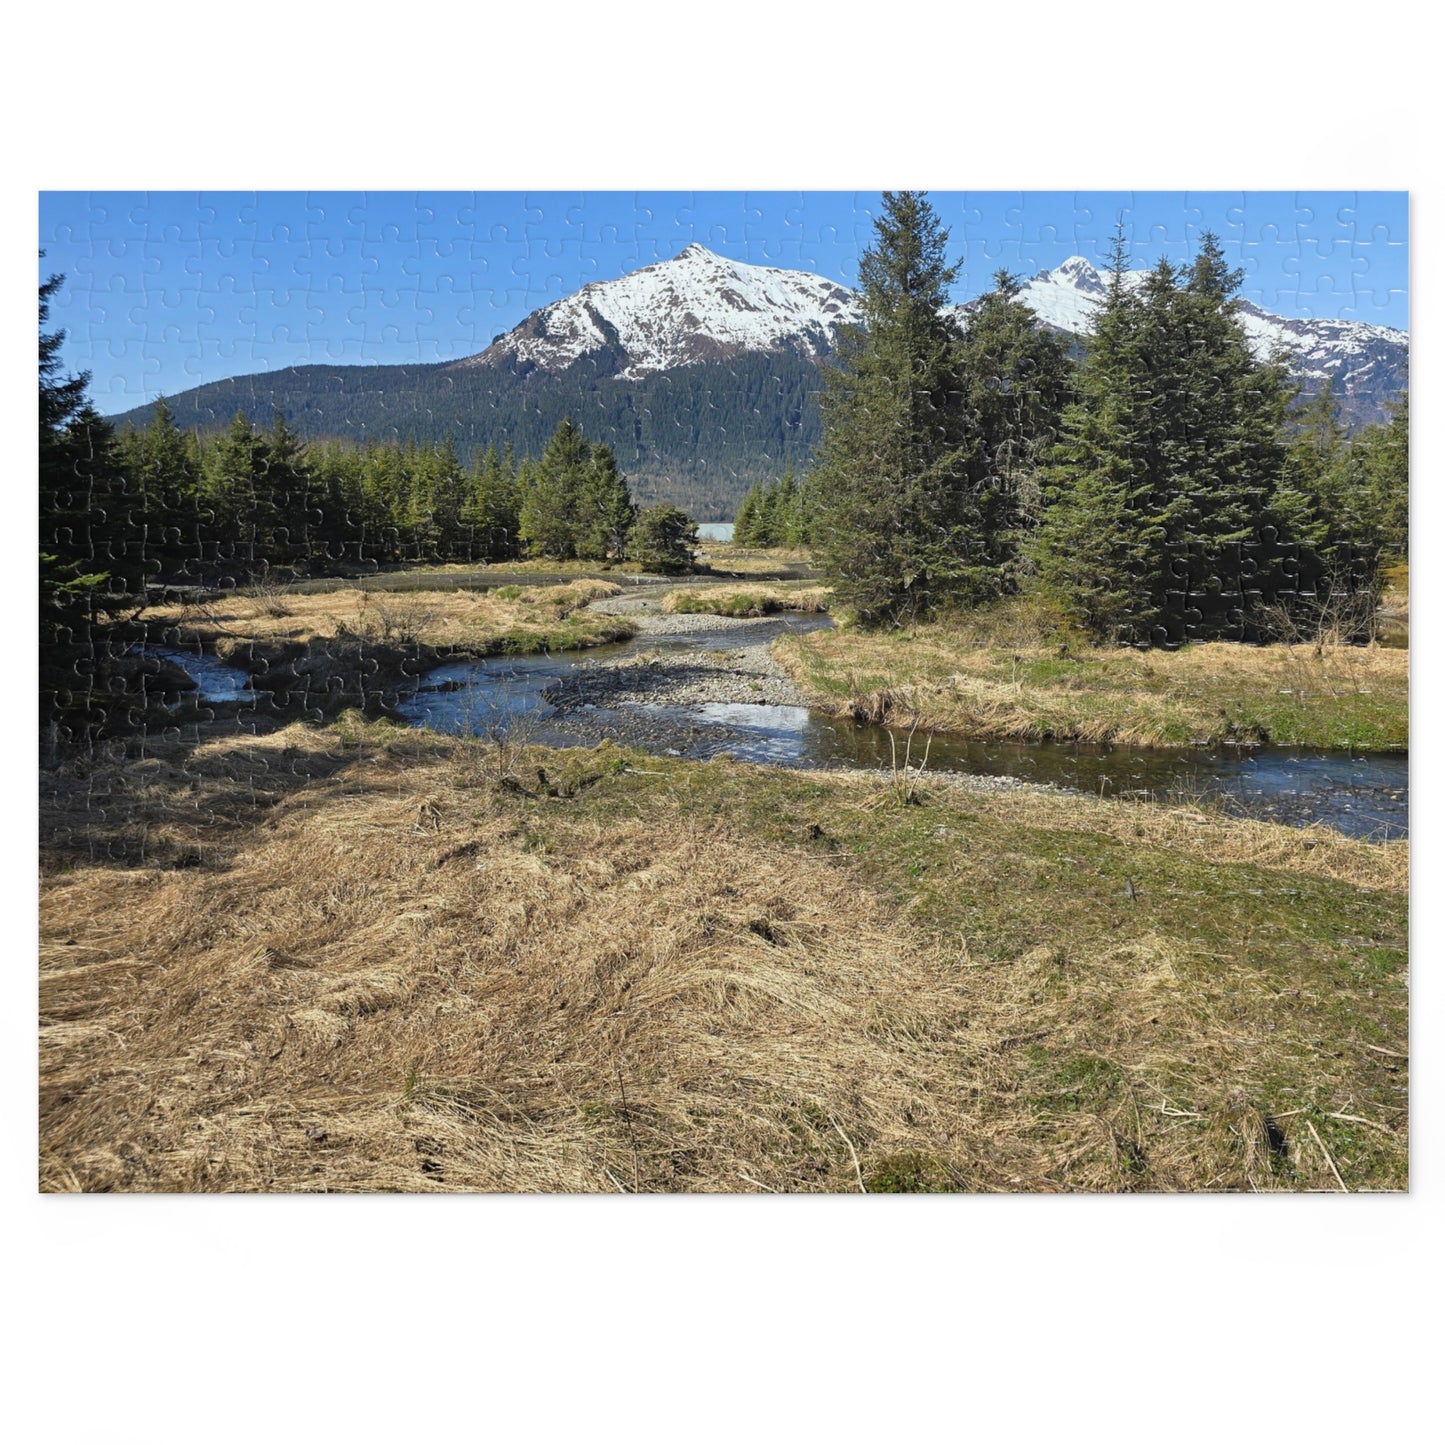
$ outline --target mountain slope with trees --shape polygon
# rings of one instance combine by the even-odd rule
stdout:
[[[465,465],[488,446],[536,457],[567,415],[611,449],[642,500],[675,504],[703,520],[730,520],[749,488],[806,468],[821,434],[816,400],[843,330],[861,319],[861,296],[812,273],[745,265],[691,245],[677,257],[583,289],[532,314],[482,352],[463,360],[413,365],[318,365],[225,379],[167,399],[182,430],[221,431],[239,411],[259,419],[278,411],[306,439],[432,445],[451,437]],[[1290,350],[1292,374],[1311,396],[1328,380],[1346,429],[1383,421],[1405,383],[1408,339],[1400,332],[1346,320],[1285,320],[1240,300],[1236,313],[1259,360],[1275,342]],[[1104,281],[1088,260],[1077,256],[1051,272],[1011,283],[1042,329],[1060,331],[1066,344],[1086,332]],[[993,301],[985,297],[948,310],[960,327]],[[114,418],[116,426],[149,424],[149,405]],[[1145,285],[1146,271],[1127,272],[1132,290]]]

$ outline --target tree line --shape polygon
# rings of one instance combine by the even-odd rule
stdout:
[[[817,501],[813,493],[809,474],[800,482],[790,467],[775,481],[753,485],[746,494],[735,518],[733,541],[737,546],[763,548],[795,548],[812,544],[818,539],[814,523]]]
[[[946,257],[947,234],[921,192],[888,193],[860,271],[863,325],[846,334],[820,400],[824,428],[814,471],[789,494],[809,497],[807,518],[787,524],[793,533],[810,532],[840,602],[866,623],[895,625],[1031,588],[1066,622],[1100,639],[1154,645],[1201,637],[1260,638],[1283,616],[1317,614],[1328,599],[1361,599],[1372,610],[1382,559],[1403,553],[1408,541],[1408,411],[1403,399],[1389,422],[1345,439],[1328,388],[1302,404],[1281,356],[1256,360],[1236,313],[1241,272],[1228,268],[1218,238],[1206,233],[1187,267],[1161,259],[1138,288],[1128,283],[1129,258],[1122,233],[1115,238],[1107,288],[1076,360],[1061,337],[1039,329],[1014,277],[1002,271],[961,327],[945,309],[957,269]],[[765,516],[770,495],[759,489],[747,520],[750,535]]]
[[[181,431],[163,399],[145,429],[129,428],[99,443],[112,488],[127,501],[126,521],[113,541],[135,557],[126,574],[162,581],[253,575],[278,569],[448,562],[500,562],[525,558],[611,562],[632,560],[667,569],[688,564],[685,546],[658,553],[658,513],[677,509],[639,509],[608,445],[589,443],[570,417],[562,421],[538,458],[521,458],[489,446],[468,467],[452,443],[303,441],[279,413],[264,430],[242,413],[218,436]]]

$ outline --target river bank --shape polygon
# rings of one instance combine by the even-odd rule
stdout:
[[[1403,751],[1408,747],[1409,655],[1407,648],[1320,643],[1258,645],[1223,642],[1192,644],[1174,651],[1072,646],[1020,636],[1000,638],[998,619],[984,618],[919,626],[883,635],[844,630],[781,639],[772,654],[816,706],[860,721],[960,735],[981,741],[1046,741],[1147,748],[1194,747],[1266,743],[1369,752]]]
[[[42,777],[41,1180],[42,1189],[703,1191],[1399,1189],[1407,1184],[1407,856],[1403,846],[1041,790],[994,791],[965,780],[820,773],[672,759],[616,748],[554,750],[411,730],[349,714],[331,726],[213,723],[130,740]]]
[[[323,691],[309,674],[268,663],[253,676],[204,654],[158,651],[147,665],[190,667],[207,682],[196,703],[168,710],[157,722],[172,727],[211,713],[321,720],[350,706],[443,732],[583,748],[607,741],[668,756],[704,759],[725,756],[792,767],[918,770],[989,778],[991,787],[1046,786],[1111,797],[1195,804],[1297,826],[1323,823],[1362,838],[1402,837],[1408,830],[1408,771],[1404,756],[1286,747],[1138,748],[984,739],[877,724],[818,702],[791,679],[771,651],[827,629],[828,617],[816,613],[747,618],[671,611],[676,591],[663,586],[596,597],[585,608],[592,626],[614,624],[632,634],[629,641],[556,654],[538,647],[478,658],[463,650],[441,655],[421,647],[378,660],[376,643],[337,654],[329,639],[318,655],[329,686]],[[535,613],[536,600],[511,588],[498,602]],[[237,658],[255,670],[257,655],[243,650]]]

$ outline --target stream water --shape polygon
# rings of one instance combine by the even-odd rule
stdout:
[[[627,643],[580,653],[460,662],[436,668],[395,709],[414,726],[481,735],[522,729],[533,742],[554,746],[591,746],[604,738],[663,754],[706,760],[724,754],[745,761],[808,768],[853,767],[884,769],[927,756],[927,771],[969,773],[1059,786],[1104,796],[1131,796],[1166,801],[1205,801],[1243,815],[1299,826],[1321,822],[1353,836],[1382,838],[1408,835],[1408,758],[1402,754],[1359,754],[1302,748],[1204,749],[1107,749],[1058,744],[980,743],[941,735],[908,741],[904,734],[795,707],[728,702],[675,705],[632,703],[559,711],[542,695],[582,666],[649,653],[730,649],[767,643],[783,632],[828,626],[828,618],[802,616],[707,631],[642,636]],[[202,701],[233,701],[246,697],[245,674],[206,656],[164,652],[197,680]]]

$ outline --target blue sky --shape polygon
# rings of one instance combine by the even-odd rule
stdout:
[[[879,192],[322,193],[41,192],[40,273],[62,272],[67,283],[53,304],[52,323],[66,331],[65,364],[92,373],[91,395],[101,412],[115,412],[219,378],[296,364],[436,362],[476,353],[532,311],[581,287],[666,258],[694,240],[738,261],[803,269],[856,285],[858,254],[871,242]],[[1408,327],[1407,197],[1403,192],[934,192],[929,195],[950,234],[950,253],[964,264],[955,300],[985,291],[999,266],[1028,275],[1079,254],[1102,261],[1117,217],[1122,216],[1136,265],[1189,256],[1200,232],[1213,228],[1246,278],[1241,293],[1268,310],[1292,317],[1338,317]]]

